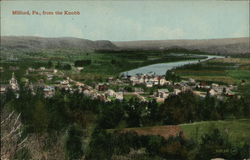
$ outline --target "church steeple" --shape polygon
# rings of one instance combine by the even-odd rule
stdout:
[[[13,90],[18,90],[19,88],[17,81],[15,77],[14,71],[12,74],[12,77],[9,82],[10,85]]]
[[[15,76],[13,71],[12,75],[12,79],[15,79]]]

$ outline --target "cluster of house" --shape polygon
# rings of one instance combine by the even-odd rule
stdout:
[[[140,84],[144,85],[149,88],[153,87],[154,86],[161,86],[160,89],[156,89],[152,96],[151,94],[149,97],[156,99],[157,102],[163,102],[171,95],[177,95],[182,92],[188,91],[188,90],[193,92],[195,94],[203,98],[208,94],[211,96],[214,96],[221,100],[225,98],[227,96],[235,96],[235,92],[232,91],[237,90],[237,86],[229,85],[220,85],[215,83],[209,84],[208,84],[204,82],[197,82],[193,79],[191,78],[188,80],[183,80],[180,82],[174,82],[166,80],[164,76],[150,75],[145,75],[140,74],[142,75],[128,76],[126,77],[127,81],[123,81],[129,83],[133,85],[134,86],[138,84]],[[170,92],[168,88],[172,88]]]
[[[144,75],[140,74],[142,75],[130,76],[126,77],[129,79],[133,86],[139,84],[143,84],[147,87],[149,88],[154,86],[157,85],[163,86],[164,85],[170,85],[171,83],[171,82],[166,80],[164,76],[158,76],[154,75],[142,74]]]
[[[158,102],[163,102],[171,95],[177,95],[188,90],[199,96],[204,98],[208,93],[212,96],[218,97],[217,98],[222,100],[226,96],[233,96],[236,94],[232,91],[237,89],[237,86],[229,85],[230,86],[225,85],[221,85],[213,83],[209,85],[205,83],[201,82],[197,82],[193,79],[185,80],[180,81],[182,82],[176,82],[168,81],[162,76],[152,76],[145,75],[141,76],[132,76],[122,80],[109,77],[109,82],[105,83],[99,83],[92,87],[87,85],[80,82],[75,81],[69,78],[65,80],[60,81],[60,84],[54,86],[45,86],[44,90],[46,94],[44,95],[52,96],[55,90],[55,87],[73,92],[77,90],[81,93],[94,99],[99,99],[105,101],[110,101],[115,99],[119,100],[123,100],[124,96],[127,91],[121,88],[117,92],[109,88],[110,84],[117,84],[122,86],[126,86],[140,84],[147,86],[145,87],[161,86],[161,89],[156,89],[154,93],[148,97],[154,98]],[[143,101],[146,101],[146,98],[142,95],[146,92],[141,88],[135,87],[132,92],[140,99]],[[168,87],[173,88],[169,91]],[[148,86],[149,83],[153,85]]]
[[[87,85],[80,82],[75,81],[67,77],[68,78],[59,82],[61,83],[54,85],[36,84],[34,85],[30,83],[27,82],[26,87],[27,87],[31,90],[33,94],[35,94],[34,89],[34,88],[38,88],[38,87],[43,89],[44,95],[46,97],[50,97],[54,96],[56,89],[62,89],[68,91],[72,93],[75,91],[82,93],[87,96],[91,97],[93,99],[99,99],[105,101],[110,101],[113,99],[123,100],[123,93],[121,92],[116,92],[113,90],[107,88],[105,84],[100,83],[96,85],[96,88]],[[19,90],[19,86],[16,78],[15,77],[14,73],[13,73],[8,85],[1,85],[0,93],[5,93],[7,90],[9,88],[16,92],[20,91]]]
[[[237,93],[233,92],[237,90],[237,86],[231,85],[220,85],[215,83],[209,84],[207,84],[203,82],[197,82],[193,79],[189,79],[188,81],[183,80],[183,81],[177,83],[173,83],[171,86],[173,87],[173,91],[171,92],[167,89],[158,89],[154,94],[154,96],[158,102],[162,102],[163,101],[171,95],[177,95],[182,92],[188,91],[192,91],[195,94],[203,98],[208,94],[211,96],[213,96],[221,100],[222,100],[227,96],[235,96],[236,94]]]
[[[144,89],[140,88],[134,86],[137,85],[145,85],[145,87],[150,88],[154,86],[160,86],[161,89],[156,89],[153,94],[148,96],[158,101],[156,102],[162,102],[166,99],[171,95],[177,95],[182,92],[189,90],[195,94],[201,97],[205,97],[208,93],[212,96],[222,99],[226,96],[233,96],[236,94],[232,91],[237,89],[237,86],[229,85],[230,86],[216,84],[214,83],[209,85],[205,83],[200,82],[196,82],[194,79],[184,80],[180,82],[174,82],[166,80],[164,76],[150,75],[137,75],[135,76],[128,76],[125,78],[117,79],[110,77],[106,83],[99,83],[92,87],[81,82],[75,81],[68,77],[66,79],[62,80],[57,84],[47,85],[42,82],[35,85],[29,83],[28,87],[34,92],[34,87],[38,87],[42,88],[44,93],[45,97],[52,97],[55,93],[56,89],[60,89],[72,92],[76,91],[92,98],[93,99],[99,99],[105,101],[110,101],[115,99],[119,100],[123,100],[125,92],[129,92],[123,89],[119,89],[119,91],[116,91],[109,88],[110,84],[114,85],[123,86],[133,86],[133,92],[137,97],[143,101],[146,101]],[[5,86],[1,85],[0,93],[5,92],[8,87],[15,91],[19,91],[19,86],[15,77],[14,73],[13,73],[8,85]],[[53,74],[49,73],[57,73],[57,70],[47,69],[42,67],[36,70],[32,68],[28,68],[27,72],[41,71],[42,73],[46,73],[47,78],[51,78]],[[170,90],[166,88],[171,88],[171,92]]]
[[[83,93],[84,95],[92,98],[93,99],[98,99],[104,101],[111,101],[112,99],[123,100],[123,93],[121,92],[115,92],[114,90],[108,89],[107,85],[105,83],[101,83],[97,84],[95,88],[92,87],[81,82],[76,81],[71,79],[68,77],[67,78],[61,81],[60,82],[59,84],[51,85],[44,85],[43,88],[44,93],[45,97],[52,97],[55,93],[56,89],[58,89],[68,91],[71,93],[78,91],[79,93]]]

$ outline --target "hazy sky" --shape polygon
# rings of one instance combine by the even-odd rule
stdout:
[[[47,1],[42,2],[27,1],[23,2],[13,1],[1,1],[1,35],[16,35],[52,37],[76,37],[94,40],[103,40],[105,39],[114,41],[141,40],[187,39],[205,39],[218,38],[245,37],[249,37],[249,1],[195,1],[190,1],[186,2],[180,1],[116,1],[108,1],[104,2],[98,1],[83,1],[79,2],[75,1],[68,2],[62,1],[55,2]],[[80,15],[68,16],[70,15],[52,15],[48,16],[42,15],[12,15],[12,10],[20,10],[24,11],[28,10],[47,11],[80,11]]]

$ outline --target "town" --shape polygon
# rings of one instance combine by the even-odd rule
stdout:
[[[155,1],[151,0],[143,1],[114,1],[110,0],[100,1],[41,2],[37,4],[33,1],[17,3],[2,0],[1,5],[1,23],[0,66],[1,152],[0,160],[250,160],[250,51],[249,22],[249,1],[204,1],[197,3],[185,1]]]
[[[44,67],[37,68],[39,69],[29,68],[26,71],[26,75],[38,74],[43,76],[45,78],[39,80],[35,83],[29,82],[29,79],[25,79],[25,87],[28,87],[34,95],[36,89],[39,88],[43,89],[44,96],[48,98],[53,96],[56,90],[61,90],[68,91],[71,93],[75,92],[82,93],[92,99],[97,99],[102,101],[107,102],[114,100],[123,100],[127,98],[136,97],[142,101],[148,101],[154,99],[160,103],[164,102],[169,96],[173,95],[177,95],[182,92],[190,91],[202,98],[203,98],[208,94],[217,98],[221,101],[227,97],[238,96],[240,99],[240,95],[237,95],[237,85],[222,85],[215,83],[208,84],[207,82],[197,81],[191,78],[187,80],[180,80],[179,82],[175,82],[171,80],[166,79],[166,77],[153,74],[138,74],[133,76],[127,75],[122,75],[116,78],[110,77],[104,82],[94,82],[90,85],[84,84],[83,82],[75,81],[69,77],[65,77],[63,72],[56,69],[48,69]],[[9,81],[9,85],[1,85],[0,93],[4,93],[9,88],[18,93],[19,88],[19,84],[15,77],[14,71],[12,77]],[[60,77],[62,80],[52,81],[56,77]],[[46,81],[51,83],[45,83],[44,79],[46,79]],[[81,71],[84,68],[80,68]]]

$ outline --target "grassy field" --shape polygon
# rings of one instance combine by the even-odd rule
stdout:
[[[176,55],[167,53],[147,52],[117,52],[119,53],[113,52],[100,52],[82,53],[81,51],[72,49],[64,50],[48,50],[50,49],[39,52],[30,52],[20,53],[19,55],[15,55],[15,62],[9,58],[4,58],[4,56],[1,56],[1,62],[0,67],[4,67],[4,72],[1,72],[1,81],[9,80],[12,72],[16,72],[18,78],[22,76],[27,68],[30,67],[36,68],[47,65],[48,61],[51,61],[55,67],[60,61],[61,66],[62,65],[70,64],[73,69],[68,71],[64,70],[65,74],[73,79],[81,81],[101,81],[105,79],[110,76],[118,76],[122,72],[133,69],[139,67],[157,63],[180,61],[194,59],[199,59],[205,57],[199,57],[192,55],[182,55],[184,54]],[[75,70],[74,66],[74,62],[77,60],[91,60],[91,64],[84,66],[84,70],[80,73]],[[9,66],[17,66],[20,68],[15,71],[8,70]]]
[[[239,83],[242,79],[248,82],[250,81],[250,59],[248,58],[225,58],[223,59],[215,59],[204,62],[200,64],[196,64],[184,66],[176,69],[175,72],[179,75],[184,78],[192,78],[198,80],[204,81],[217,82],[231,84]]]
[[[4,67],[4,72],[1,72],[1,81],[9,80],[12,72],[16,72],[18,78],[25,73],[25,69],[29,67],[36,68],[42,66],[46,66],[49,60],[55,65],[59,62],[62,64],[69,64],[72,66],[72,70],[68,71],[64,71],[66,76],[70,77],[73,79],[86,82],[98,81],[102,81],[111,76],[118,76],[122,72],[136,68],[152,64],[159,63],[179,61],[201,58],[190,54],[180,54],[152,52],[98,52],[84,53],[76,49],[67,49],[63,50],[57,49],[51,50],[47,49],[39,52],[27,52],[16,55],[17,60],[13,61],[4,58],[4,56],[1,56],[1,63],[0,67]],[[197,80],[217,82],[232,84],[240,82],[242,80],[250,81],[250,58],[225,58],[223,59],[215,59],[198,64],[184,66],[175,70],[177,74],[184,78],[193,78]],[[77,72],[73,66],[76,60],[91,60],[91,64],[83,67],[85,68],[81,73]],[[9,66],[18,66],[20,69],[16,71],[8,70]]]
[[[242,119],[238,120],[227,120],[211,121],[207,121],[184,124],[176,125],[155,126],[145,127],[134,128],[112,129],[108,129],[108,132],[112,132],[111,133],[115,131],[126,132],[130,131],[138,133],[140,135],[160,135],[166,138],[167,138],[172,135],[172,136],[177,134],[178,132],[182,130],[186,138],[191,139],[199,143],[203,135],[214,129],[219,129],[222,134],[226,136],[228,136],[230,142],[236,144],[244,142],[249,142],[250,140],[250,119]]]
[[[132,94],[126,94],[128,95],[124,95],[124,99],[128,101],[129,100],[132,98],[137,98],[137,96]]]
[[[250,119],[240,119],[242,120],[238,120],[218,121],[211,121],[197,122],[189,124],[183,124],[179,125],[184,132],[184,135],[188,138],[190,138],[194,140],[199,142],[200,141],[200,137],[205,133],[206,133],[215,128],[218,128],[223,134],[228,135],[229,140],[234,143],[245,142],[250,141]]]

